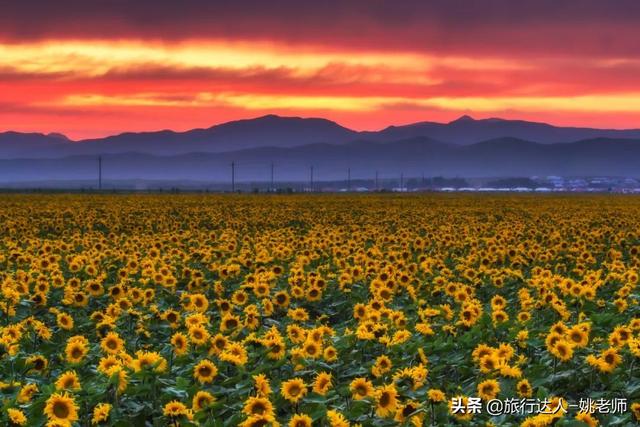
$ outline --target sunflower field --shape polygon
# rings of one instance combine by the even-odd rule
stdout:
[[[0,426],[391,426],[395,425],[546,426],[631,426],[640,420],[640,317],[638,290],[640,258],[640,199],[626,196],[484,195],[318,195],[268,196],[252,195],[0,195]],[[532,402],[537,399],[560,410],[487,412],[491,402]],[[623,407],[604,408],[613,399],[626,402]],[[469,402],[479,403],[479,411],[469,411]]]

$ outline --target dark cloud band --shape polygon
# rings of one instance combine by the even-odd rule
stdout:
[[[282,0],[217,1],[203,0],[164,1],[160,0],[112,1],[43,0],[39,1],[5,2],[0,13],[0,39],[6,42],[38,39],[79,38],[113,39],[132,38],[166,40],[203,39],[268,40],[286,43],[316,44],[341,48],[378,49],[397,49],[423,51],[477,52],[481,54],[574,54],[640,56],[637,25],[640,15],[640,2],[633,0],[521,0],[439,0],[433,1],[411,0],[396,2],[381,0],[328,0],[313,2]]]

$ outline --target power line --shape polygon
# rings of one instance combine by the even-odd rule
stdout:
[[[235,163],[236,162],[232,161],[231,166],[231,186],[232,192],[235,192]]]
[[[98,158],[98,189],[101,190],[102,190],[102,158],[100,155]]]
[[[270,178],[271,183],[270,188],[271,191],[275,191],[274,182],[274,164],[275,163],[271,162],[271,174]]]

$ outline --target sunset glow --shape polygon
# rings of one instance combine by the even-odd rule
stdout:
[[[80,10],[80,18],[58,17],[69,24],[35,29],[36,19],[19,26],[23,11],[17,9],[0,19],[0,130],[62,132],[75,139],[101,136],[127,131],[207,127],[225,121],[268,114],[322,116],[356,129],[379,129],[389,125],[423,121],[450,121],[465,113],[479,118],[496,116],[550,122],[556,124],[601,127],[640,127],[640,54],[611,36],[609,25],[618,24],[617,37],[623,37],[626,27],[622,17],[611,17],[590,34],[582,27],[573,27],[584,36],[584,43],[571,39],[573,48],[558,49],[550,36],[566,33],[555,16],[545,25],[531,16],[521,34],[510,20],[504,20],[501,39],[495,28],[474,23],[453,23],[449,33],[445,33],[425,15],[410,18],[406,27],[396,26],[392,19],[374,23],[365,11],[351,23],[363,33],[356,39],[343,20],[356,13],[348,8],[336,22],[317,20],[294,36],[294,24],[274,32],[274,15],[234,16],[240,24],[238,31],[219,31],[203,25],[191,13],[183,18],[197,23],[187,28],[182,23],[166,24],[164,15],[154,18],[137,30],[127,23],[126,11],[115,12],[117,20],[103,19],[98,11]],[[113,31],[97,34],[90,22],[98,28],[106,22],[114,24]],[[596,19],[597,6],[586,8],[584,19]],[[530,40],[517,50],[513,44],[522,40],[524,32]],[[224,10],[217,22],[235,11]],[[605,38],[610,44],[609,50],[599,45]],[[443,14],[447,6],[435,7]],[[249,21],[257,27],[247,30]],[[388,40],[379,36],[385,30]]]

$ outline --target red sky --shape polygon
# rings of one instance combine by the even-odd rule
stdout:
[[[195,1],[16,1],[4,6],[0,17],[0,130],[62,132],[75,139],[95,137],[127,131],[168,129],[182,130],[271,113],[325,117],[356,129],[372,129],[418,121],[450,121],[465,113],[478,118],[499,116],[569,125],[624,128],[640,127],[640,2],[587,0],[549,1],[478,0],[402,1],[237,1],[233,2]]]

